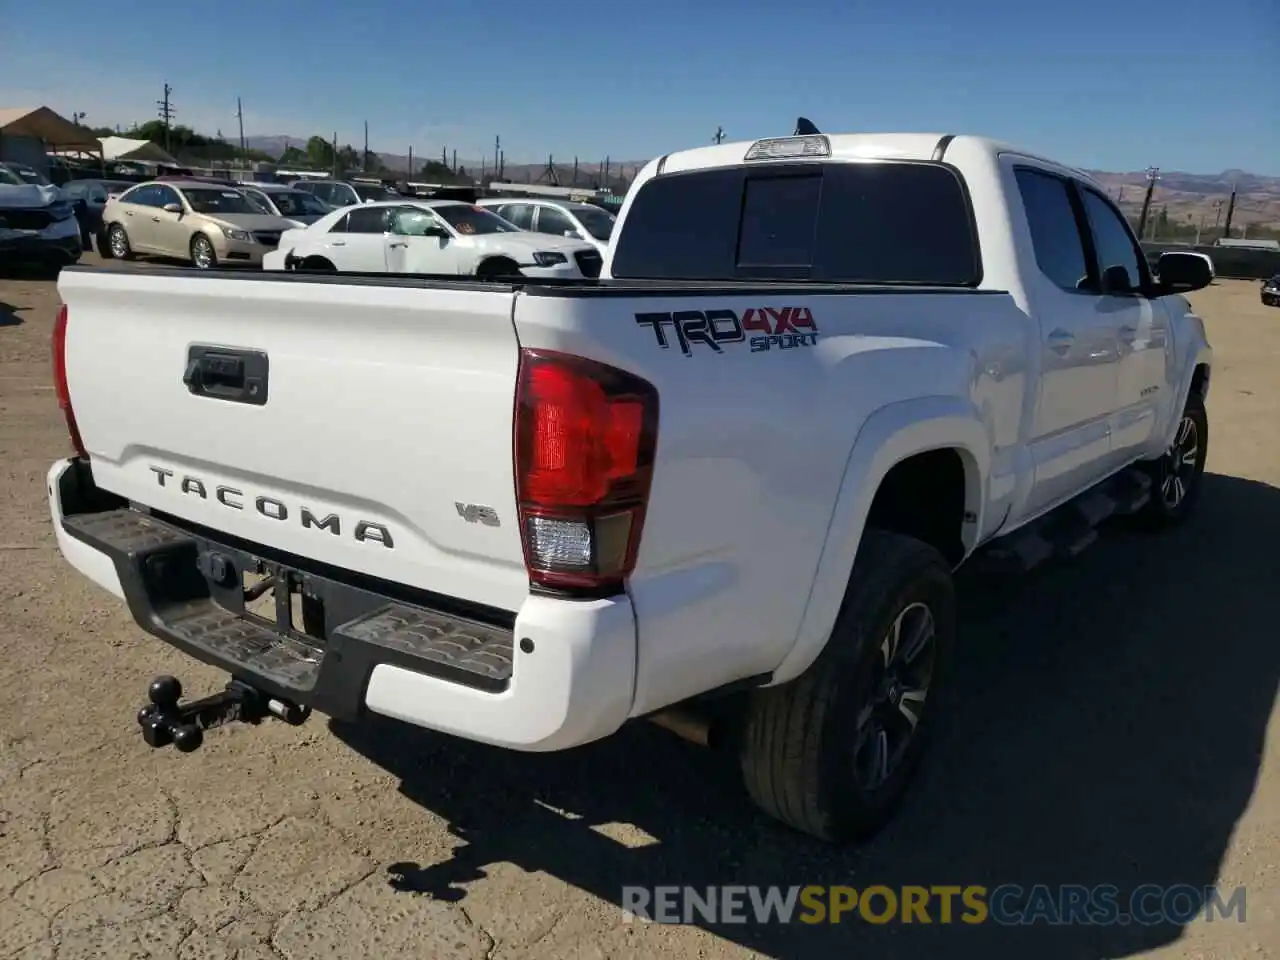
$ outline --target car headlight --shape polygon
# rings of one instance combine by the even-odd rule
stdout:
[[[70,218],[74,213],[74,204],[68,201],[57,201],[49,207],[49,213],[55,221],[61,221]]]
[[[222,232],[227,239],[235,241],[247,242],[251,242],[252,238],[250,234],[246,231],[227,227],[221,227]]]
[[[557,252],[534,252],[533,258],[536,265],[540,267],[549,267],[567,263],[568,261],[565,255]]]

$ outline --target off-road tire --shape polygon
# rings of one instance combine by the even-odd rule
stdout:
[[[889,819],[919,766],[939,704],[955,634],[956,604],[950,564],[933,547],[904,535],[869,528],[865,533],[834,631],[821,655],[802,675],[786,684],[754,691],[748,700],[740,740],[740,766],[747,792],[762,810],[793,828],[828,842],[840,843],[869,837]],[[926,604],[934,620],[935,634],[931,674],[919,719],[893,772],[877,787],[865,789],[855,772],[855,734],[858,716],[871,701],[868,685],[879,666],[882,640],[901,613],[916,604]]]
[[[1199,499],[1209,440],[1209,430],[1206,410],[1203,397],[1193,390],[1188,397],[1169,451],[1158,460],[1143,462],[1139,467],[1151,477],[1150,499],[1134,518],[1140,527],[1159,530],[1177,525],[1187,517]],[[1185,492],[1175,503],[1170,503],[1170,487],[1179,480]],[[1188,420],[1192,425],[1188,443],[1183,431]],[[1181,470],[1174,470],[1174,460],[1182,460]]]

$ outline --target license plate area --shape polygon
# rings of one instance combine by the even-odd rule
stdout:
[[[209,584],[214,601],[228,611],[320,650],[325,646],[325,621],[323,600],[310,575],[285,565],[237,552],[233,554],[212,550],[200,556],[199,565]]]

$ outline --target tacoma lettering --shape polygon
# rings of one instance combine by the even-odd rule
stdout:
[[[322,516],[306,505],[291,506],[278,498],[265,495],[250,495],[253,502],[252,511],[263,518],[277,522],[289,522],[292,516],[304,529],[322,531],[339,537],[345,527],[352,531],[350,537],[359,542],[377,543],[387,549],[394,549],[394,538],[389,528],[382,524],[366,520],[344,521],[337,513],[327,513]],[[202,478],[192,475],[178,475],[172,470],[150,465],[149,470],[155,475],[158,486],[181,494],[209,501],[208,491],[211,485]],[[213,485],[213,501],[226,508],[241,511],[245,509],[243,490],[225,485]],[[475,518],[483,523],[489,522],[483,514]]]

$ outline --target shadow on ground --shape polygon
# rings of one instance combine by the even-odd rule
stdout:
[[[1123,900],[1138,884],[1212,886],[1234,826],[1250,799],[1277,690],[1280,595],[1275,591],[1273,545],[1280,536],[1280,490],[1252,481],[1207,474],[1199,510],[1182,529],[1162,536],[1112,530],[1074,563],[1056,565],[1010,589],[964,593],[967,600],[947,722],[908,801],[886,831],[859,849],[833,849],[787,831],[753,811],[729,771],[657,727],[635,726],[604,742],[559,755],[521,755],[441,737],[389,721],[333,729],[344,741],[400,778],[402,793],[450,822],[465,842],[448,861],[423,868],[395,864],[389,883],[452,900],[465,900],[464,884],[483,877],[486,865],[509,860],[621,905],[623,885],[815,884],[890,885],[1113,884]],[[708,925],[719,937],[770,956],[855,956],[1120,957],[1177,940],[1181,924],[1092,926],[874,925],[848,918],[838,926]],[[643,847],[626,847],[590,827],[615,822],[634,824],[657,841]]]
[[[0,301],[0,327],[13,326],[19,326],[24,322],[23,318],[19,316],[19,312],[27,308],[17,307],[4,301]]]

